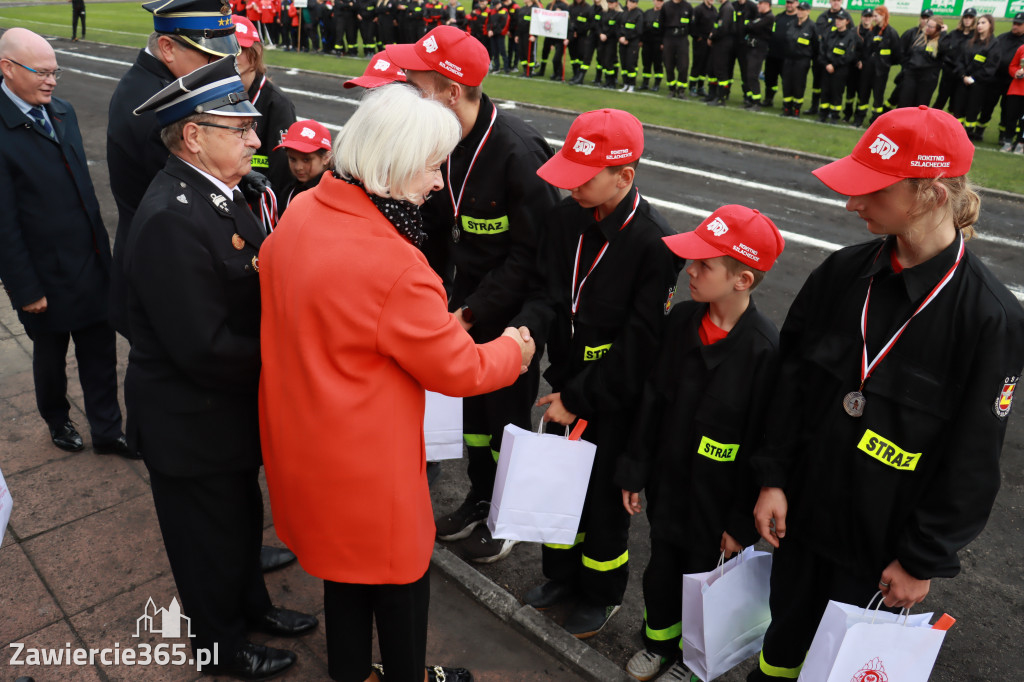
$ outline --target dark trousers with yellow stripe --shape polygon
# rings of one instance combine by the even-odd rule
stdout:
[[[678,89],[684,89],[688,87],[689,81],[689,54],[690,48],[688,38],[684,35],[675,35],[671,33],[664,38],[663,45],[664,70],[667,85],[671,88]],[[681,34],[682,29],[678,29]]]
[[[531,363],[531,369],[510,386],[487,394],[465,398],[463,402],[463,419],[464,439],[468,454],[468,475],[471,485],[469,498],[479,500],[491,500],[503,429],[509,423],[528,430],[531,429],[531,409],[538,393],[540,372],[537,363]]]
[[[866,606],[878,589],[877,585],[880,575],[870,576],[850,572],[847,568],[816,554],[791,538],[786,538],[774,553],[770,584],[770,606],[772,621],[766,633],[757,668],[748,677],[748,682],[797,679],[819,623],[829,599],[849,604]]]
[[[607,606],[621,604],[628,580],[628,548],[629,516],[622,504],[621,488],[615,485],[613,480],[617,448],[601,449],[601,438],[595,438],[598,448],[589,483],[579,530],[574,545],[542,545],[543,574],[547,579],[571,583],[579,588],[584,598],[594,603]],[[562,434],[565,427],[548,425],[548,432]],[[600,436],[600,430],[592,420],[587,430]]]
[[[710,571],[716,567],[720,553],[719,547],[703,548],[686,548],[652,536],[651,543],[651,557],[643,575],[644,617],[641,633],[645,646],[648,650],[671,660],[680,657],[682,585],[683,574]]]

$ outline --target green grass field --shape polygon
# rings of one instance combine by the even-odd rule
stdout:
[[[845,126],[824,125],[808,120],[785,119],[778,116],[778,108],[757,114],[743,110],[735,87],[729,107],[709,107],[700,102],[669,100],[666,94],[637,93],[629,94],[587,87],[572,87],[545,79],[524,79],[513,76],[491,75],[485,82],[485,88],[492,97],[552,106],[578,111],[607,107],[626,109],[648,124],[654,124],[835,157],[847,154],[859,138],[861,131]],[[132,47],[142,47],[152,27],[151,15],[134,3],[89,3],[87,9],[89,40]],[[1000,112],[997,108],[983,144],[979,145],[971,174],[973,180],[982,186],[1024,194],[1024,161],[1022,157],[996,152],[996,124]],[[62,3],[50,5],[39,4],[15,7],[0,2],[0,27],[22,26],[41,34],[70,38],[70,5]],[[277,51],[266,52],[266,61],[273,66],[304,69],[351,76],[362,74],[366,60]],[[916,24],[917,17],[893,16],[893,26],[900,32]],[[1010,21],[997,21],[997,34],[1009,30]]]

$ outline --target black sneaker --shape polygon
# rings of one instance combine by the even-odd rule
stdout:
[[[427,682],[472,682],[473,678],[472,673],[464,668],[457,668],[432,665],[426,666],[426,678]],[[380,682],[385,682],[384,671],[382,664],[372,664],[371,668]]]
[[[478,500],[467,498],[458,509],[445,516],[435,519],[438,540],[450,542],[463,539],[469,536],[476,527],[488,517],[490,502],[486,500]]]
[[[576,590],[572,583],[562,581],[550,580],[527,591],[524,595],[523,600],[524,604],[531,606],[540,611],[547,609],[559,603],[576,597]]]
[[[612,605],[608,606],[595,604],[588,601],[583,601],[569,614],[564,626],[569,633],[580,639],[585,639],[597,634],[620,608],[620,605]]]
[[[468,538],[462,545],[463,552],[471,560],[480,563],[493,563],[508,555],[517,542],[514,540],[493,538],[486,524],[479,524],[471,533]]]

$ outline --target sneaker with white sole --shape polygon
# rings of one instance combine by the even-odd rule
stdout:
[[[695,675],[684,665],[677,660],[662,676],[658,678],[658,682],[701,682],[699,678]]]
[[[1020,155],[1024,155],[1024,143],[1017,143],[1013,151],[1014,154]]]
[[[662,668],[668,661],[668,659],[645,648],[636,652],[627,663],[626,670],[629,674],[641,682],[645,682],[652,679],[658,675]]]
[[[468,537],[480,523],[486,520],[489,512],[490,504],[489,500],[478,500],[467,497],[460,507],[446,515],[435,519],[436,530],[438,539],[447,542],[461,540]]]
[[[518,542],[514,540],[493,538],[486,524],[479,524],[471,533],[462,545],[462,549],[467,558],[479,563],[493,563],[507,556]]]
[[[608,606],[596,604],[585,600],[578,604],[566,619],[564,627],[571,634],[579,639],[585,639],[595,635],[600,632],[614,614],[620,610],[621,605],[612,605]]]

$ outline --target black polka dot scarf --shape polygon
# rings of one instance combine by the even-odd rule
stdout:
[[[417,247],[421,247],[428,236],[423,229],[423,222],[418,205],[405,201],[380,196],[367,192],[367,195],[387,220],[405,237]],[[335,176],[366,191],[361,181],[354,178],[346,178],[335,171]]]

